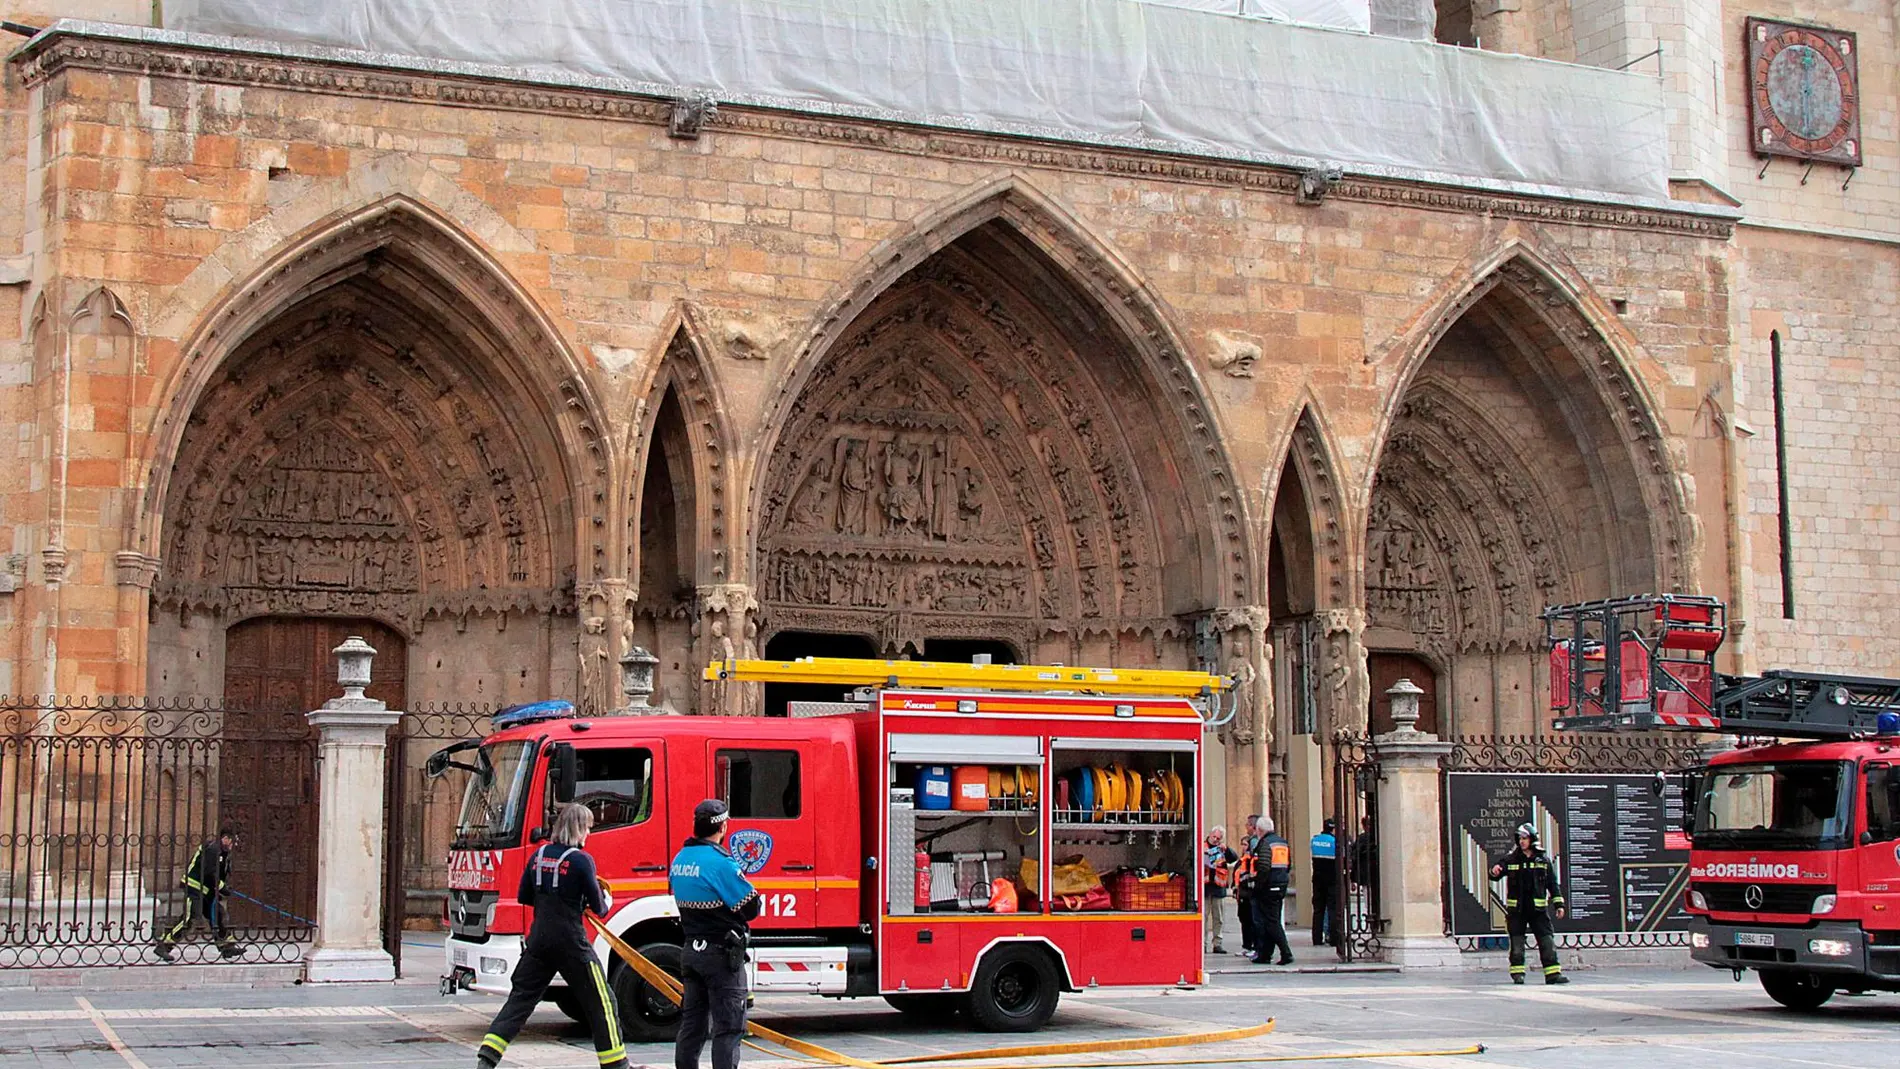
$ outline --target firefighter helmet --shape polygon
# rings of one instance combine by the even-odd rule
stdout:
[[[1516,830],[1517,837],[1528,837],[1534,842],[1538,839],[1537,828],[1529,822],[1519,824]]]

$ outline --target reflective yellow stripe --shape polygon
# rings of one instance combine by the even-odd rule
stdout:
[[[617,1007],[607,988],[603,971],[597,962],[590,960],[589,965],[590,972],[593,977],[607,1023],[610,1051],[601,1053],[602,1064],[615,1059],[607,1057],[610,1052],[617,1058],[624,1057],[619,1027]]]
[[[1561,965],[1552,965],[1544,967],[1543,971],[1545,975],[1555,975],[1561,971]]]
[[[504,1053],[510,1042],[492,1033],[484,1036],[481,1046],[493,1050],[498,1054]]]
[[[608,1065],[625,1059],[624,1049],[618,1045],[610,1050],[598,1052],[598,1060],[601,1065]]]

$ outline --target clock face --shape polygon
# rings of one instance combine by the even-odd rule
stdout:
[[[1856,37],[1851,32],[1752,18],[1746,22],[1750,79],[1751,142],[1756,155],[1782,156],[1856,166],[1861,164]]]

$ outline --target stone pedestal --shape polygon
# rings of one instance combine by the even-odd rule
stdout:
[[[1442,906],[1443,868],[1440,826],[1442,808],[1440,763],[1453,747],[1431,734],[1416,731],[1418,696],[1423,692],[1408,680],[1401,680],[1389,690],[1396,730],[1374,738],[1382,775],[1377,800],[1381,909],[1389,923],[1382,939],[1385,960],[1409,969],[1457,967],[1460,963],[1458,946],[1445,936]]]
[[[368,682],[368,655],[375,651],[354,636],[336,650],[345,660],[345,695],[306,715],[318,732],[319,832],[317,864],[316,940],[304,960],[305,982],[394,981],[395,963],[382,944],[384,853],[386,815],[384,782],[387,732],[404,714],[362,694]],[[360,676],[352,675],[349,658],[361,657]]]

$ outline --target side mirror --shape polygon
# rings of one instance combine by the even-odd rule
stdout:
[[[1860,845],[1870,845],[1875,841],[1874,834],[1870,829],[1862,832],[1859,838]]]
[[[578,772],[578,758],[574,747],[567,743],[556,743],[553,748],[550,760],[552,786],[556,803],[564,804],[574,801]]]
[[[1691,768],[1679,773],[1680,804],[1679,829],[1684,835],[1692,835],[1695,823],[1696,811],[1700,798],[1702,774],[1708,770],[1704,768]]]
[[[425,763],[425,773],[428,779],[439,778],[446,773],[449,763],[449,754],[445,749],[430,755]]]
[[[537,826],[530,831],[530,842],[536,844],[547,841],[550,837],[550,829],[546,826]]]

